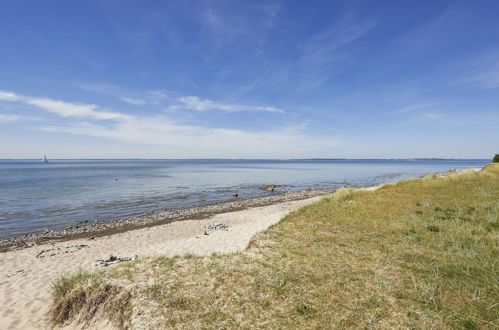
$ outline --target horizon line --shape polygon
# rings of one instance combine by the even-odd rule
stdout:
[[[430,157],[406,157],[402,158],[55,158],[49,159],[53,161],[58,160],[249,160],[259,160],[286,161],[309,160],[315,160],[319,161],[324,160],[489,160],[489,158],[452,158]],[[0,158],[0,161],[7,160],[39,160],[39,158]]]

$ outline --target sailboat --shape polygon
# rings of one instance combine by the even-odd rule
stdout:
[[[45,154],[42,160],[43,163],[48,163],[48,160]]]

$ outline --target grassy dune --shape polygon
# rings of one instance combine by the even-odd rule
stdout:
[[[89,322],[98,317],[108,317],[117,327],[130,328],[141,326],[148,328],[290,328],[398,328],[479,329],[496,328],[499,324],[499,164],[491,164],[479,172],[470,171],[443,176],[431,175],[421,179],[412,179],[384,186],[376,191],[342,189],[330,197],[290,214],[278,224],[259,234],[252,240],[246,251],[237,254],[202,257],[187,256],[141,260],[94,274],[79,274],[62,278],[55,283],[51,317],[54,324],[61,324],[77,320]]]

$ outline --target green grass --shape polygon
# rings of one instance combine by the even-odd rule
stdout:
[[[77,292],[84,292],[88,295],[102,291],[103,286],[119,287],[130,298],[122,301],[127,307],[117,325],[121,327],[170,328],[261,328],[276,329],[299,328],[346,328],[479,329],[496,328],[499,324],[499,164],[490,164],[480,172],[453,173],[445,177],[434,175],[387,185],[374,192],[344,188],[331,197],[291,213],[280,222],[253,238],[247,251],[235,254],[200,257],[192,256],[141,260],[96,274],[86,275],[59,287],[53,310]],[[100,301],[101,317],[109,314],[105,312],[110,301]],[[71,321],[75,313],[63,321]],[[113,299],[114,306],[120,303]]]
[[[77,272],[73,273],[64,274],[52,282],[52,294],[54,300],[62,299],[65,294],[71,292],[74,287],[80,282],[87,279],[89,275],[88,273],[81,271],[83,270],[78,270]]]

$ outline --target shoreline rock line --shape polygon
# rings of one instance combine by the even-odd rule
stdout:
[[[332,194],[336,189],[311,189],[303,191],[289,192],[254,198],[239,198],[234,200],[189,208],[173,210],[160,210],[129,218],[119,218],[114,220],[102,222],[91,222],[87,224],[79,225],[75,225],[60,229],[47,230],[43,232],[24,234],[6,238],[0,238],[0,252],[6,252],[12,250],[21,249],[35,245],[45,243],[52,241],[64,241],[81,238],[93,239],[96,237],[107,236],[126,231],[170,223],[176,221],[207,218],[216,214],[240,210],[252,207],[264,206],[281,202],[299,200],[322,195]]]

